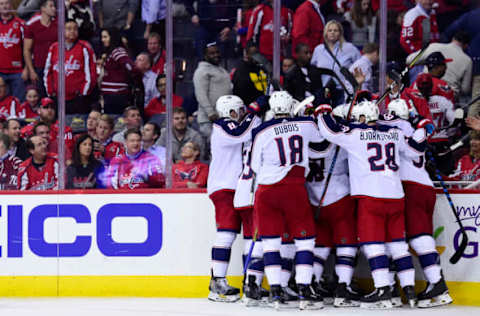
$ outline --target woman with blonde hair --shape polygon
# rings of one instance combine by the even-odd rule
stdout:
[[[346,82],[345,78],[340,71],[341,67],[349,68],[355,61],[361,57],[361,53],[352,43],[345,41],[343,33],[343,27],[339,21],[331,20],[325,25],[324,32],[324,42],[315,47],[311,60],[311,64],[317,67],[330,69],[333,70],[353,93],[353,89],[350,84]],[[323,74],[322,79],[324,86],[341,91],[342,89],[341,85],[333,77]],[[335,103],[338,104],[344,101],[344,93],[337,93]],[[332,55],[337,59],[340,64],[339,66]]]

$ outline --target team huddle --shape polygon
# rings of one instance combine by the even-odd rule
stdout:
[[[385,115],[380,115],[377,103],[367,98],[355,98],[351,105],[332,106],[325,104],[313,108],[309,102],[297,102],[286,91],[276,91],[269,98],[261,97],[246,107],[238,96],[228,95],[219,98],[215,106],[221,118],[214,122],[211,140],[212,158],[207,188],[215,209],[217,232],[212,251],[212,275],[209,299],[216,301],[233,302],[240,299],[240,290],[229,285],[226,276],[233,242],[242,227],[245,241],[243,254],[245,271],[242,301],[248,306],[268,305],[277,308],[318,309],[329,303],[336,307],[389,308],[403,305],[395,279],[396,275],[407,303],[412,307],[430,307],[452,303],[442,272],[432,233],[432,219],[436,196],[425,166],[426,141],[433,131],[432,121],[421,116],[402,99],[390,100]],[[367,294],[362,293],[352,281],[356,258],[361,250],[368,261],[375,289]],[[415,273],[409,246],[416,252],[428,284],[421,293],[414,293]],[[335,286],[324,281],[324,266],[331,251],[335,252]],[[260,286],[265,275],[270,287],[269,293]]]

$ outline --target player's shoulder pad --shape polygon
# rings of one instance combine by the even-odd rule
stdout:
[[[315,125],[316,126],[314,119],[310,117],[295,117],[293,118],[275,118],[268,121],[264,122],[252,130],[252,139],[254,139],[258,133],[265,129],[274,125],[280,124],[284,122],[288,122],[307,123],[311,123]]]
[[[237,122],[227,118],[221,118],[215,121],[214,124],[215,125],[219,126],[224,132],[231,136],[236,136],[234,137],[240,136],[247,131],[247,129],[251,126],[254,116],[253,114],[249,114],[239,123]]]

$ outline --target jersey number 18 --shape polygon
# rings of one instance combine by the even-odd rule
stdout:
[[[291,165],[302,162],[303,160],[303,138],[299,135],[294,135],[288,138],[288,145],[290,162],[288,163]],[[282,138],[274,138],[277,145],[279,156],[280,162],[280,166],[285,166],[287,163],[287,158],[284,143]]]

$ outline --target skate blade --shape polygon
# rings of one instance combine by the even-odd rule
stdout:
[[[240,297],[239,295],[223,295],[218,293],[210,292],[208,296],[208,299],[215,302],[221,302],[232,303],[237,301],[241,298]]]
[[[332,297],[323,297],[323,304],[326,305],[333,305],[334,303],[334,298]]]
[[[307,301],[300,301],[298,305],[298,308],[301,310],[318,310],[323,308],[324,307],[323,302]]]
[[[411,308],[415,308],[416,306],[416,300],[414,299],[410,299],[409,301],[408,299],[408,304],[410,307]]]
[[[417,307],[422,308],[428,308],[445,305],[452,304],[453,300],[448,293],[447,294],[443,294],[436,297],[432,299],[423,300],[419,300],[417,304]]]
[[[241,302],[244,306],[249,307],[255,307],[260,306],[261,302],[262,301],[258,300],[246,297],[247,296],[243,296],[241,300]]]
[[[403,303],[400,297],[395,297],[391,299],[392,306],[396,308],[398,307],[402,307],[403,305]]]
[[[370,309],[389,309],[393,308],[393,306],[390,300],[386,300],[382,301],[374,302],[370,303],[366,302],[361,302],[360,306],[361,308]]]
[[[333,303],[334,307],[358,307],[360,306],[360,302],[352,300],[348,300],[344,298],[335,298]]]
[[[267,304],[267,306],[272,308],[278,311],[281,310],[289,309],[288,305],[284,303],[276,301],[275,302],[271,302]]]

